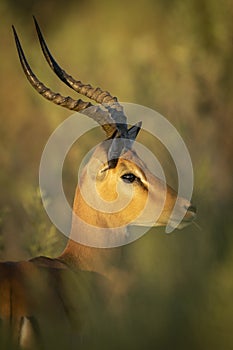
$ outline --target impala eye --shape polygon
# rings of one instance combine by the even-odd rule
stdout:
[[[124,182],[129,183],[133,183],[136,179],[137,178],[134,174],[130,173],[128,173],[121,176],[121,177]]]

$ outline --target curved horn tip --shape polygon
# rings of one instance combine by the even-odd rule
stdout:
[[[37,20],[35,16],[33,14],[33,18],[34,22],[37,32],[40,32],[41,34],[41,31]]]
[[[12,28],[15,38],[18,38],[18,36],[15,28],[13,24],[12,27]]]
[[[32,15],[34,22],[37,23],[36,17],[33,15]]]

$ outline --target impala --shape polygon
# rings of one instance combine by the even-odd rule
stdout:
[[[97,105],[63,96],[50,90],[33,73],[26,59],[14,27],[13,28],[17,49],[22,67],[27,78],[36,91],[48,100],[74,111],[83,113],[100,124],[106,134],[108,142],[104,142],[97,147],[82,172],[81,179],[77,186],[73,204],[73,216],[71,232],[66,248],[58,258],[40,257],[34,258],[28,261],[16,262],[0,262],[0,312],[2,344],[14,344],[23,349],[33,349],[42,346],[50,348],[51,332],[47,331],[56,324],[56,336],[62,349],[68,344],[62,345],[61,333],[68,334],[75,333],[77,343],[81,332],[89,332],[91,320],[92,293],[98,289],[101,295],[102,287],[108,279],[118,278],[120,274],[114,274],[116,263],[121,258],[121,247],[111,248],[100,248],[79,244],[79,237],[93,236],[96,230],[107,229],[114,230],[115,234],[124,238],[128,233],[129,225],[146,225],[165,226],[169,221],[175,202],[178,202],[180,212],[184,213],[184,218],[178,228],[191,223],[195,216],[195,209],[190,202],[183,198],[178,198],[177,193],[170,187],[152,174],[133,148],[133,143],[141,127],[140,123],[129,127],[122,107],[118,102],[117,98],[112,96],[109,92],[84,84],[67,74],[57,63],[52,56],[42,36],[39,26],[35,20],[38,36],[45,57],[50,67],[63,82],[78,93],[83,95],[98,103]],[[103,210],[100,203],[104,202],[106,206],[112,205],[113,201],[121,202],[128,203],[121,209],[114,212]],[[86,200],[84,195],[94,185],[96,190],[92,197],[93,206]],[[157,206],[161,206],[162,198],[165,198],[161,214],[155,215]],[[176,217],[172,217],[172,222],[176,223]],[[67,346],[76,348],[74,343]]]

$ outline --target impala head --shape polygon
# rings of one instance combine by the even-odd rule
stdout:
[[[128,225],[153,226],[166,226],[169,221],[171,226],[182,228],[191,222],[195,215],[195,208],[191,206],[191,203],[183,198],[177,197],[177,193],[170,187],[152,173],[144,162],[133,149],[127,151],[119,157],[115,167],[110,167],[108,159],[108,149],[112,145],[107,142],[102,144],[96,149],[91,158],[83,170],[74,203],[74,212],[83,220],[89,224],[104,227],[110,227],[115,228]],[[178,210],[184,217],[180,224],[176,219],[176,215],[171,213],[177,199],[179,206]],[[96,210],[98,210],[98,215],[94,215]]]
[[[129,225],[150,226],[166,226],[169,221],[170,226],[181,228],[191,223],[195,216],[196,211],[189,201],[177,196],[175,191],[151,172],[137,154],[133,147],[134,142],[141,127],[141,122],[129,127],[122,107],[118,102],[117,98],[112,96],[109,92],[83,84],[66,73],[53,58],[44,40],[38,25],[35,21],[37,31],[42,50],[47,61],[51,68],[62,81],[78,93],[86,96],[101,105],[93,105],[89,102],[85,102],[79,99],[75,100],[69,97],[65,97],[53,92],[37,79],[27,62],[14,27],[13,29],[20,60],[26,76],[33,87],[43,96],[50,101],[74,111],[81,112],[99,123],[105,132],[107,140],[97,147],[83,170],[76,192],[73,211],[81,221],[93,227],[106,228],[113,228],[125,227]],[[183,221],[179,223],[173,209],[177,201],[179,214],[183,216]]]

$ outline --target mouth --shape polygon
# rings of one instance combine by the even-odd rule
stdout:
[[[197,213],[196,207],[195,207],[192,205],[185,209],[187,210],[184,217],[183,217],[182,221],[178,221],[174,218],[171,218],[169,221],[168,226],[169,226],[174,229],[175,228],[179,229],[183,229],[185,227],[189,225],[193,222],[196,217],[196,211]]]
[[[151,220],[145,221],[143,220],[142,222],[138,221],[137,222],[133,222],[129,225],[136,226],[151,227],[155,227],[166,226],[166,230],[167,232],[171,232],[175,229],[182,229],[192,223],[196,217],[196,208],[192,205],[186,206],[188,207],[183,206],[182,210],[186,209],[185,210],[185,214],[182,220],[181,221],[179,217],[173,216],[168,219],[160,221],[161,220],[155,221],[149,221]]]

